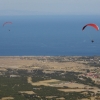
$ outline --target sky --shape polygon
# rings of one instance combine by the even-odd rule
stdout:
[[[9,15],[36,15],[100,15],[100,0],[0,0],[0,16]]]

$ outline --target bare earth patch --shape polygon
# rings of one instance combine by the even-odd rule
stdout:
[[[34,86],[38,86],[42,85],[47,86],[51,86],[50,83],[55,82],[59,82],[60,80],[53,79],[49,80],[42,81],[36,82],[32,82],[32,78],[30,77],[27,78],[28,82],[29,83]]]
[[[15,98],[11,97],[4,97],[0,100],[13,100]]]
[[[98,89],[99,90],[89,89],[57,89],[64,92],[76,92],[87,91],[91,91],[95,93],[98,93],[96,92],[100,90]]]
[[[53,100],[51,99],[58,96],[46,96],[47,99],[50,99]]]
[[[21,93],[24,94],[22,93],[29,94],[36,94],[32,91],[19,91],[19,93]]]

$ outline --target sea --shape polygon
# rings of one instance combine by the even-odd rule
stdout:
[[[100,28],[100,16],[98,15],[31,15],[27,16],[23,15],[25,16],[1,16],[0,19],[0,56],[100,56],[100,31],[98,31],[92,27],[88,26],[89,27],[86,27],[84,31],[82,31],[82,27],[87,24],[90,23],[94,23],[98,25]],[[9,23],[3,26],[3,24],[6,22],[12,22],[12,24]],[[95,40],[94,41],[92,44],[91,40]]]

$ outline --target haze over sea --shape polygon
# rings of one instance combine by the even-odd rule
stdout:
[[[91,16],[93,15],[85,16],[80,15],[72,16],[73,15],[67,16],[50,16],[40,16],[36,15],[38,16],[2,16],[0,19],[0,25],[1,23],[0,30],[0,56],[92,56],[97,55],[95,56],[100,56],[100,31],[96,31],[94,28],[90,27],[85,27],[87,28],[83,31],[82,32],[82,28],[85,24],[90,23],[94,23],[98,25],[100,28],[100,16]],[[12,24],[8,24],[3,27],[3,23],[11,20]],[[92,38],[94,41],[94,43],[91,42]]]

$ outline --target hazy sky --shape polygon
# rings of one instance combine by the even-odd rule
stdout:
[[[71,14],[76,15],[89,15],[91,14],[96,15],[100,15],[100,0],[0,0],[0,16],[5,15],[73,15]]]

